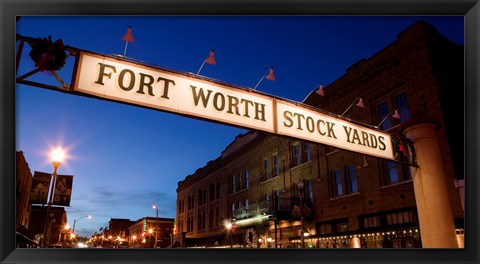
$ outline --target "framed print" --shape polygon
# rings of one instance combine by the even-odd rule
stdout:
[[[111,0],[94,3],[79,1],[19,1],[2,1],[1,142],[1,259],[2,263],[31,263],[52,262],[101,263],[105,262],[152,263],[243,262],[371,263],[375,261],[398,263],[478,263],[478,193],[478,141],[479,1],[360,2],[356,1],[266,1],[240,2],[198,1],[152,1],[140,2]],[[56,146],[62,146],[64,152],[49,156]]]

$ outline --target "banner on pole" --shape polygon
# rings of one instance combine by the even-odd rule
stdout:
[[[57,176],[54,193],[53,205],[68,206],[70,206],[71,195],[72,193],[73,175],[57,175]]]
[[[33,204],[46,204],[47,202],[49,189],[52,176],[52,174],[51,173],[47,173],[36,171],[35,171],[33,176],[32,187],[31,185],[30,196],[30,203]]]

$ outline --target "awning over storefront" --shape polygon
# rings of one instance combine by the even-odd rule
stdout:
[[[229,241],[225,241],[225,235],[223,234],[219,234],[221,235],[216,235],[207,237],[199,238],[186,238],[186,246],[189,247],[211,247],[223,245]]]
[[[33,246],[31,247],[35,247],[39,244],[38,243],[34,241],[27,236],[17,231],[16,232],[16,243],[19,244],[19,243],[24,244],[28,244]]]

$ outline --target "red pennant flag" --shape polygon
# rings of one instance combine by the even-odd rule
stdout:
[[[359,98],[359,101],[356,105],[361,108],[364,108],[364,102],[362,98]]]
[[[274,73],[274,69],[272,68],[270,68],[269,73],[266,77],[266,79],[273,81],[275,81]]]
[[[407,157],[408,156],[404,145],[403,141],[400,140],[399,146],[399,150],[403,153],[403,155]]]
[[[132,29],[130,25],[127,30],[127,33],[123,36],[122,40],[129,42],[135,42],[135,41],[132,34]]]
[[[213,48],[210,52],[210,53],[209,57],[205,59],[205,62],[209,64],[216,65],[216,62],[214,56],[214,51]]]
[[[323,96],[324,96],[324,92],[323,85],[320,85],[318,90],[316,92],[318,95]]]

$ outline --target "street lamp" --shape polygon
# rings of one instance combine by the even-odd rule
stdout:
[[[63,231],[60,234],[59,242],[60,241],[62,241],[62,236],[63,238],[62,247],[65,247],[67,243],[67,235],[68,231],[70,228],[70,227],[67,223],[64,227]]]
[[[297,182],[297,187],[299,192],[300,204],[300,208],[301,226],[301,247],[304,248],[304,211],[302,197],[302,193],[304,186],[304,184],[302,180],[301,180]]]
[[[50,232],[49,225],[51,216],[50,215],[53,199],[53,193],[56,180],[57,176],[57,170],[63,160],[64,154],[63,150],[59,147],[52,153],[52,155],[53,165],[54,169],[51,180],[51,186],[49,194],[49,198],[45,218],[43,234],[42,242],[43,246],[48,246],[50,238]]]
[[[72,233],[75,233],[75,226],[76,222],[80,221],[82,218],[87,217],[89,219],[93,218],[92,217],[91,215],[85,215],[77,219],[74,219],[74,221],[72,229]]]
[[[158,237],[157,237],[158,221],[158,207],[155,205],[153,205],[152,208],[156,210],[156,215],[155,230],[155,237],[154,248],[156,248],[157,242]]]

